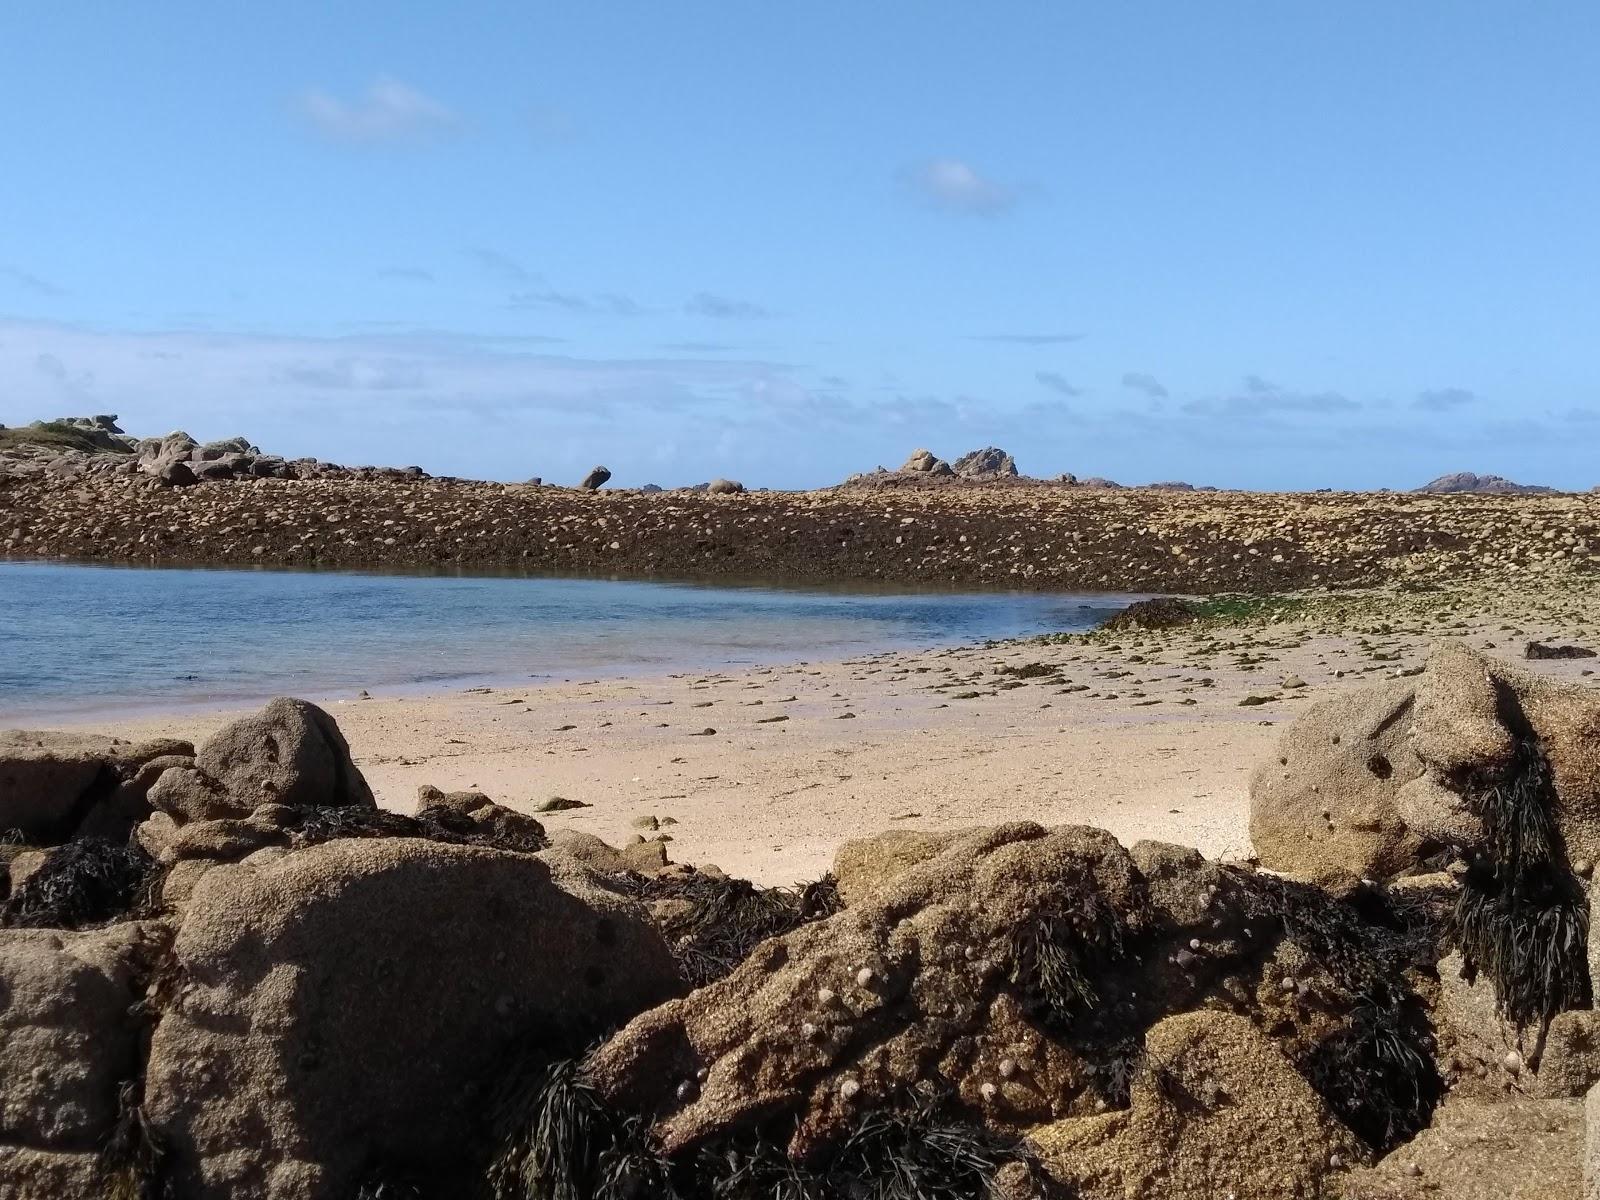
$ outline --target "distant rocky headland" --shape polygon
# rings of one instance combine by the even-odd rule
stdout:
[[[1076,590],[1222,592],[1526,577],[1539,572],[1592,572],[1600,555],[1600,497],[1491,485],[1430,486],[1421,493],[1256,493],[1217,491],[1176,482],[1125,488],[1102,479],[1029,479],[1007,452],[991,446],[949,462],[920,449],[898,470],[879,469],[812,493],[765,491],[723,478],[691,488],[606,488],[611,472],[599,466],[575,487],[433,478],[419,468],[350,467],[265,453],[244,438],[202,444],[182,433],[135,439],[103,415],[0,430],[0,556],[146,564],[485,570]]]

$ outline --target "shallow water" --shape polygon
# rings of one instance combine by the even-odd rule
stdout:
[[[1132,597],[1022,593],[860,592],[560,578],[127,568],[35,563],[0,563],[0,723],[97,713],[251,702],[279,693],[331,698],[367,689],[426,691],[471,683],[589,678],[806,660],[825,661],[864,653],[1087,629]]]

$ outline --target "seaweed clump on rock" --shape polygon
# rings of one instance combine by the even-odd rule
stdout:
[[[848,908],[760,943],[728,976],[640,1015],[570,1070],[598,1144],[695,1196],[906,1196],[850,1156],[874,1135],[916,1128],[923,1143],[952,1146],[951,1175],[923,1195],[1052,1194],[1084,1196],[1316,1195],[1344,1165],[1373,1157],[1425,1123],[1437,1093],[1416,987],[1430,962],[1432,923],[1307,888],[1305,896],[1247,870],[1224,869],[1180,848],[1143,842],[1130,853],[1103,831],[1016,824],[961,835],[889,836],[867,887],[871,842],[851,845],[836,864]],[[1389,1075],[1367,1071],[1386,1098],[1357,1100],[1362,1081],[1329,1078],[1336,1062],[1385,1061],[1392,1051],[1404,1059]],[[709,1162],[727,1168],[714,1188],[701,1173]],[[549,1107],[536,1104],[524,1128],[536,1128]]]
[[[727,877],[722,871],[687,868],[643,874],[634,870],[601,878],[602,885],[642,903],[671,948],[687,983],[696,988],[726,976],[743,961],[759,943],[835,913],[843,907],[833,875],[794,888],[762,888],[746,880]]]
[[[83,838],[41,854],[41,861],[11,893],[0,908],[0,926],[81,930],[126,916],[146,901],[158,871],[156,861],[136,842],[118,844],[99,838]]]
[[[1098,628],[1109,631],[1128,630],[1158,630],[1176,628],[1194,623],[1200,619],[1199,611],[1190,602],[1174,597],[1158,597],[1132,603],[1104,620]]]

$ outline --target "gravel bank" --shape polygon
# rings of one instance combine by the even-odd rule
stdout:
[[[174,490],[137,477],[64,478],[0,476],[0,556],[169,565],[265,565],[305,568],[503,569],[648,577],[764,578],[811,583],[844,582],[1205,593],[1468,580],[1525,580],[1531,573],[1590,573],[1600,555],[1600,496],[1195,493],[1030,485],[718,495],[570,489],[442,480],[230,480]]]

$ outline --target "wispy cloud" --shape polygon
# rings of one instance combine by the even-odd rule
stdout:
[[[729,344],[697,341],[681,341],[662,344],[660,350],[675,353],[706,354],[711,353],[724,353],[734,351],[737,347]]]
[[[1040,371],[1035,374],[1036,381],[1041,385],[1061,395],[1069,397],[1075,397],[1082,394],[1082,389],[1073,385],[1060,373],[1052,371]]]
[[[290,364],[282,368],[280,378],[287,383],[318,390],[345,391],[395,391],[419,389],[428,386],[428,377],[421,363],[415,360],[352,356]]]
[[[684,310],[687,314],[718,319],[762,319],[773,315],[768,309],[756,303],[705,292],[699,292],[685,303]]]
[[[904,167],[899,174],[901,184],[919,201],[938,210],[958,215],[995,216],[1013,207],[1018,199],[1019,191],[985,176],[966,161],[941,156]]]
[[[1478,398],[1472,391],[1456,387],[1426,390],[1418,394],[1412,402],[1411,407],[1422,411],[1443,412],[1456,410],[1477,402]]]
[[[616,293],[581,294],[548,290],[518,292],[510,298],[510,308],[527,310],[555,310],[581,315],[628,317],[643,315],[648,311],[631,297]]]
[[[309,88],[298,98],[298,110],[316,131],[333,141],[364,144],[414,142],[453,132],[459,127],[459,118],[450,108],[415,88],[391,77],[380,77],[355,99],[343,99],[320,88]]]
[[[480,246],[467,248],[461,252],[465,257],[491,276],[506,282],[518,284],[530,284],[538,282],[540,277],[512,256],[495,249]]]
[[[26,291],[42,296],[57,297],[65,295],[65,290],[55,284],[32,273],[12,265],[0,265],[0,280],[4,280]]]
[[[997,343],[1004,343],[1028,346],[1041,346],[1073,343],[1084,339],[1086,335],[1079,333],[994,333],[996,334],[969,335],[969,340]]]
[[[1140,393],[1153,400],[1164,399],[1169,395],[1168,389],[1153,375],[1145,372],[1127,372],[1122,377],[1122,385],[1126,388]]]
[[[1358,412],[1364,407],[1361,403],[1335,391],[1304,392],[1290,389],[1251,373],[1244,378],[1240,392],[1220,397],[1194,400],[1183,405],[1183,412],[1193,415],[1210,415],[1259,416],[1265,414],[1299,414],[1322,415]]]

